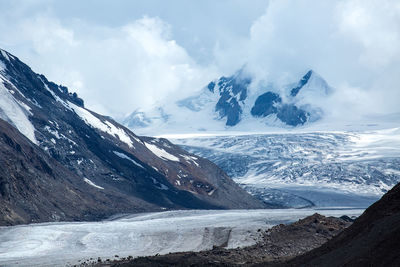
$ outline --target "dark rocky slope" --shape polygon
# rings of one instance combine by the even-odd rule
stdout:
[[[288,266],[399,266],[400,262],[400,184],[397,184],[394,188],[387,193],[378,201],[367,209],[351,226],[336,237],[319,248],[289,262]]]
[[[70,220],[94,220],[106,217],[118,212],[138,212],[152,209],[157,210],[157,206],[148,203],[132,196],[123,195],[114,190],[105,193],[87,184],[83,179],[67,169],[36,146],[9,124],[0,119],[0,225],[8,225],[47,221]]]
[[[131,212],[135,210],[148,210],[188,208],[262,208],[266,205],[255,199],[238,186],[220,169],[209,161],[192,155],[164,139],[139,137],[110,118],[95,113],[85,108],[83,100],[74,93],[70,93],[67,88],[49,81],[42,75],[37,74],[16,57],[0,49],[0,117],[15,127],[31,141],[30,146],[36,151],[52,159],[49,168],[55,170],[62,166],[56,181],[61,181],[72,174],[80,178],[70,181],[75,187],[79,188],[86,199],[92,201],[94,196],[98,194],[113,196],[115,192],[121,196],[114,204],[109,202],[108,206],[118,205],[114,212]],[[78,219],[86,219],[86,214],[78,209],[75,217],[55,212],[54,216],[40,216],[34,220],[15,220],[14,223]],[[4,183],[9,185],[14,173],[6,168],[1,174]],[[44,205],[28,212],[33,217],[53,207]],[[4,218],[15,212],[15,219],[23,210],[3,210],[1,214]],[[113,208],[107,208],[109,212],[91,211],[100,217],[113,211]],[[36,186],[30,184],[29,176],[22,175],[32,191]],[[43,183],[43,190],[54,191],[54,195],[63,193],[46,187],[46,183]],[[4,154],[12,165],[14,154]],[[22,201],[11,195],[9,200],[15,203]],[[18,194],[24,195],[27,188],[20,187]],[[0,223],[5,224],[13,223],[11,219]],[[66,202],[56,204],[63,208]],[[48,199],[53,196],[39,195]],[[21,179],[16,179],[17,183],[21,183]],[[91,190],[86,190],[89,184]],[[134,198],[134,202],[129,201]]]

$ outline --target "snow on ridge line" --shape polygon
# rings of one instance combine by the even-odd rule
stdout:
[[[117,151],[113,151],[114,154],[121,158],[126,159],[130,161],[137,166],[143,168],[144,170],[144,167],[140,164],[131,158],[127,155],[123,153],[121,153]]]
[[[48,87],[48,86],[38,74],[38,77],[42,82],[46,90],[50,92],[54,99],[58,102],[59,102],[65,107],[70,110],[71,110],[71,109],[68,104],[69,103],[67,103],[63,100]]]
[[[122,142],[126,143],[129,147],[134,147],[131,139],[129,135],[122,129],[117,127],[113,124],[110,122],[106,120],[105,122],[102,121],[87,110],[72,103],[68,101],[67,105],[74,110],[74,111],[85,123],[94,128],[98,129],[111,135],[117,138]]]
[[[145,142],[145,146],[154,154],[158,157],[164,160],[168,160],[178,162],[180,161],[179,158],[158,147],[156,145]]]
[[[8,52],[3,51],[5,50],[0,49],[0,51],[3,56],[6,60],[10,61],[10,59],[7,53]]]
[[[130,148],[133,147],[133,143],[129,135],[122,129],[117,127],[112,123],[106,120],[103,122],[89,111],[72,103],[69,101],[64,101],[50,89],[44,81],[39,77],[47,90],[51,93],[54,98],[69,110],[73,110],[81,119],[85,121],[85,123],[91,126],[109,134],[117,138],[122,142],[126,143]],[[137,141],[141,141],[136,138],[133,138]]]
[[[87,178],[84,178],[84,181],[88,184],[94,187],[99,189],[104,190],[104,188],[100,186],[97,185]]]
[[[21,106],[7,89],[4,85],[4,83],[0,81],[0,117],[6,121],[10,122],[25,136],[32,142],[37,145],[38,143],[35,136],[35,129],[33,125],[29,120],[28,117]]]
[[[51,93],[54,98],[69,110],[73,110],[81,119],[85,121],[85,123],[91,126],[109,134],[117,138],[121,141],[125,143],[130,147],[134,147],[132,141],[128,134],[122,129],[117,127],[106,119],[105,123],[95,116],[90,112],[84,108],[78,106],[68,101],[63,100],[51,90],[43,80],[39,77],[47,90]]]

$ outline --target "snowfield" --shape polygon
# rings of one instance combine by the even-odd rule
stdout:
[[[14,97],[4,85],[3,80],[6,80],[0,72],[0,118],[12,124],[24,135],[34,143],[37,144],[37,141],[34,134],[35,130],[33,125],[28,118],[30,110],[28,106],[22,102],[18,102]]]
[[[319,209],[274,209],[272,210],[196,210],[174,211],[129,215],[105,221],[97,222],[44,223],[9,227],[0,227],[0,266],[63,266],[77,264],[91,258],[97,261],[98,256],[104,260],[108,258],[113,259],[115,255],[122,257],[132,256],[136,257],[182,251],[197,251],[211,249],[214,245],[219,246],[227,242],[229,248],[248,246],[254,244],[259,236],[258,229],[265,229],[281,223],[289,223],[317,212],[321,214],[332,216],[358,216],[364,211],[360,209]]]

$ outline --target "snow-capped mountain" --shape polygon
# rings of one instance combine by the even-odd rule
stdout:
[[[255,82],[253,77],[243,68],[229,77],[222,77],[212,81],[197,94],[183,99],[169,99],[163,104],[159,104],[147,110],[136,110],[123,121],[126,126],[144,132],[155,132],[159,129],[171,129],[176,132],[215,130],[240,130],[242,126],[249,123],[258,129],[262,129],[262,125],[266,126],[293,127],[316,121],[324,115],[318,100],[328,97],[333,90],[320,75],[310,70],[297,82],[283,86],[275,85],[271,83],[266,86],[259,82]]]
[[[0,119],[1,129],[0,138],[3,154],[0,166],[2,171],[0,177],[0,199],[1,205],[0,224],[8,224],[44,221],[95,219],[119,212],[131,212],[177,208],[249,208],[264,207],[264,204],[256,200],[238,186],[220,169],[208,160],[193,155],[164,139],[137,136],[127,129],[110,118],[100,115],[85,108],[83,100],[74,93],[70,93],[67,88],[49,81],[42,75],[37,74],[17,58],[4,50],[0,50]]]

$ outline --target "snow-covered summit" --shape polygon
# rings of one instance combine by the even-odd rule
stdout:
[[[124,124],[130,128],[148,133],[156,132],[160,129],[164,130],[169,129],[180,132],[195,131],[206,131],[239,130],[244,125],[259,129],[270,127],[295,127],[316,121],[323,116],[323,111],[319,104],[319,99],[328,96],[333,90],[322,77],[314,71],[310,70],[296,82],[281,86],[271,83],[267,86],[260,83],[243,68],[230,76],[223,76],[210,82],[197,93],[189,97],[181,99],[168,100],[163,104],[159,104],[147,110],[136,110],[124,119]]]

